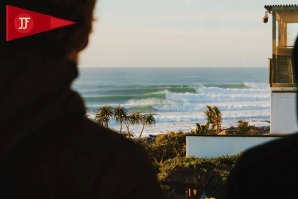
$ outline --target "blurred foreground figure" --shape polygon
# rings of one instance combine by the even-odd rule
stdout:
[[[85,118],[85,108],[81,97],[71,89],[72,82],[77,76],[77,61],[78,53],[87,46],[89,34],[91,30],[92,16],[95,0],[26,0],[22,1],[6,1],[6,3],[14,6],[41,12],[78,22],[76,25],[27,38],[9,42],[0,46],[0,199],[72,199],[76,198],[85,199],[122,199],[126,198],[139,199],[158,199],[162,197],[150,163],[145,153],[141,147],[125,139],[121,136],[102,127]],[[4,32],[1,24],[0,33]]]
[[[286,138],[275,141],[259,146],[247,151],[242,155],[232,171],[228,182],[227,199],[256,199],[260,198],[277,199],[284,198],[291,199],[298,198],[297,190],[298,178],[298,134],[294,134]],[[296,77],[298,74],[298,41],[297,39],[293,53],[293,57],[292,59]]]

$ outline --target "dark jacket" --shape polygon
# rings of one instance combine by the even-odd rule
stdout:
[[[129,198],[142,199],[140,198],[156,199],[161,198],[160,192],[148,158],[141,147],[113,132],[109,131],[78,115],[72,114],[64,118],[60,118],[45,125],[43,129],[29,137],[21,144],[16,147],[1,160],[1,198],[36,199],[46,198],[53,199],[79,198],[84,199],[92,198],[115,199]]]
[[[116,133],[102,127],[85,118],[85,109],[81,99],[71,88],[72,81],[77,76],[76,65],[65,60],[57,60],[39,58],[31,59],[24,55],[15,55],[11,58],[9,53],[0,60],[0,181],[0,199],[7,199],[119,199],[157,199],[162,198],[155,174],[148,158],[142,147]]]
[[[254,199],[263,198],[274,199],[285,198],[294,199],[298,198],[297,189],[298,169],[298,133],[289,137],[274,141],[270,143],[249,150],[243,154],[231,173],[228,182],[227,193],[227,199],[247,199],[256,198]]]
[[[274,199],[285,198],[294,199],[298,198],[297,190],[298,178],[298,134],[294,134],[286,138],[278,140],[256,147],[245,152],[240,158],[240,159],[231,173],[228,181],[227,192],[227,199],[273,198]],[[293,68],[295,72],[295,78],[297,81],[298,73],[298,39],[297,39],[293,50],[292,57]]]

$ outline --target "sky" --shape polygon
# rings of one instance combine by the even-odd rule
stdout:
[[[271,36],[272,28],[271,19],[268,24],[261,23],[265,12],[264,5],[273,4],[296,4],[296,0],[279,1],[251,0],[98,0],[95,12],[95,21],[88,48],[83,51],[80,56],[80,67],[89,67],[107,68],[116,67],[218,67],[268,67],[267,58],[272,57]]]

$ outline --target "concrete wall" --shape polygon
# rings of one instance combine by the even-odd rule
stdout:
[[[233,136],[186,136],[186,152],[187,156],[202,157],[210,158],[217,157],[225,155],[234,155],[242,152],[250,148],[270,141],[281,138],[281,137],[274,136],[274,137],[270,136],[242,137],[244,136],[239,137]]]
[[[270,133],[273,134],[285,134],[294,133],[298,131],[298,127],[296,109],[296,93],[281,93],[283,92],[277,93],[277,92],[271,94],[271,122]]]

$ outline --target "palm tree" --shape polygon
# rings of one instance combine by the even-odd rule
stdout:
[[[144,130],[145,126],[150,126],[155,124],[156,122],[154,116],[154,114],[150,113],[148,114],[139,114],[139,122],[142,126],[141,133],[140,131],[138,139],[140,139],[142,136],[142,134]]]
[[[120,123],[120,135],[122,132],[123,122],[124,122],[127,116],[127,111],[123,106],[122,108],[119,104],[118,106],[114,107],[114,111],[113,115],[116,121]]]
[[[138,124],[139,122],[139,117],[140,113],[130,113],[132,114],[126,115],[126,116],[123,121],[123,122],[126,127],[127,131],[127,137],[130,138],[132,137],[132,133],[130,129],[130,125],[133,124]]]
[[[96,115],[95,120],[102,125],[107,128],[109,128],[109,122],[111,118],[112,118],[114,114],[113,113],[113,107],[109,106],[104,106],[100,108],[99,109],[99,110],[97,114]]]
[[[213,108],[215,117],[214,121],[216,129],[216,132],[219,133],[220,133],[221,129],[222,117],[221,111],[219,110],[217,106],[214,106]]]
[[[211,124],[213,124],[213,119],[214,117],[213,112],[213,108],[211,106],[207,105],[206,108],[207,106],[207,110],[204,111],[207,121],[208,126]]]
[[[211,123],[211,130],[215,130],[217,132],[215,133],[220,133],[222,120],[222,115],[218,107],[214,106],[213,107],[208,105],[207,108],[208,109],[203,112],[205,113],[207,120],[207,125],[209,126]]]
[[[128,114],[123,121],[124,124],[127,130],[127,137],[130,138],[131,138],[130,126],[131,124],[130,120],[130,116]]]
[[[138,124],[140,124],[140,120],[142,115],[140,112],[134,112],[130,114],[131,123],[135,125]]]

